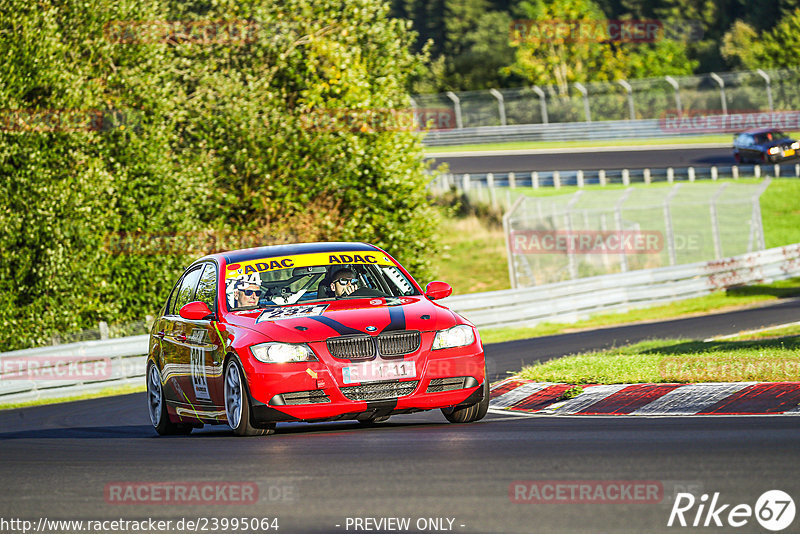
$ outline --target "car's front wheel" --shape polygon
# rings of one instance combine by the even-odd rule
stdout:
[[[237,436],[258,436],[274,433],[275,424],[263,427],[257,427],[252,424],[250,417],[251,408],[249,395],[241,368],[235,358],[230,358],[225,369],[224,390],[225,408],[228,424]]]
[[[488,410],[490,395],[488,374],[486,372],[482,389],[483,395],[483,399],[475,404],[461,407],[447,408],[441,410],[446,419],[452,423],[468,423],[477,421],[485,417]]]
[[[181,434],[188,435],[192,430],[193,426],[185,423],[174,423],[170,421],[164,396],[160,373],[157,367],[153,362],[148,363],[147,380],[147,395],[148,409],[151,422],[159,435],[170,435]]]

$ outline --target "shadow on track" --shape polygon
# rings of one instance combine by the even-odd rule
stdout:
[[[7,432],[0,432],[0,441],[23,439],[120,439],[143,438],[178,439],[235,437],[232,432],[226,425],[207,425],[202,429],[197,429],[188,436],[159,436],[150,425],[124,425],[122,426],[95,426],[36,429]],[[361,433],[397,429],[449,427],[453,424],[443,421],[423,421],[395,422],[391,421],[370,425],[363,425],[354,421],[311,423],[279,423],[275,433],[262,439],[271,439],[285,435],[316,435],[336,433],[351,433],[356,431]]]

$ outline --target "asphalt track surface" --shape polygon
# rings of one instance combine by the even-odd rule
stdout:
[[[685,529],[666,526],[675,492],[720,493],[720,503],[753,505],[765,490],[782,489],[800,503],[800,419],[789,416],[737,417],[524,417],[491,413],[481,422],[465,425],[449,425],[437,411],[393,417],[389,422],[365,429],[353,422],[279,425],[277,434],[256,438],[236,438],[222,427],[207,427],[187,437],[157,438],[148,421],[144,393],[115,397],[0,412],[0,518],[49,519],[161,519],[241,517],[278,517],[281,532],[368,532],[347,526],[348,518],[410,517],[410,532],[665,532]],[[649,337],[682,336],[699,338],[800,319],[800,299],[756,309],[639,326],[630,326],[489,346],[486,354],[496,373],[519,368],[520,363]],[[111,504],[103,496],[107,483],[132,482],[247,481],[259,485],[259,500],[250,505],[216,505]],[[510,502],[509,490],[515,481],[655,481],[662,489],[657,503],[578,503],[538,504]],[[417,529],[418,519],[451,518],[452,530]],[[764,532],[753,517],[738,532]],[[691,522],[697,509],[696,505],[686,517]],[[398,532],[384,527],[369,532]],[[785,532],[796,532],[799,519]]]
[[[564,170],[576,170],[656,168],[723,165],[735,165],[731,148],[679,148],[643,150],[628,150],[621,148],[616,150],[593,151],[589,149],[580,149],[563,153],[546,153],[489,155],[457,156],[443,155],[432,159],[434,167],[446,162],[449,166],[449,172],[455,173],[520,172]]]

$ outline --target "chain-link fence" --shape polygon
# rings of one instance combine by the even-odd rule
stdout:
[[[509,212],[504,217],[512,287],[526,287],[591,276],[714,260],[765,249],[759,198],[769,183],[768,179],[759,184],[712,183],[708,184],[676,184],[668,188],[633,188],[593,191],[579,191],[573,194],[544,197],[519,196]]]
[[[643,79],[602,83],[570,84],[566,93],[553,86],[421,95],[416,95],[410,100],[422,124],[433,130],[442,130],[474,127],[597,121],[651,119],[669,120],[676,118],[716,115],[743,114],[792,110],[796,108],[796,89],[800,82],[800,70],[762,70],[752,71],[714,73],[692,76]]]

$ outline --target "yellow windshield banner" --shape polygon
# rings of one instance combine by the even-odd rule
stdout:
[[[265,272],[288,268],[319,266],[367,264],[390,266],[394,265],[386,255],[377,251],[337,252],[331,252],[264,258],[229,264],[226,269],[226,279],[251,275],[257,273]]]

